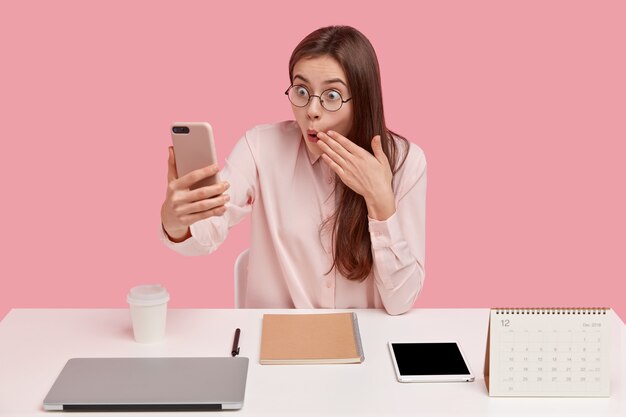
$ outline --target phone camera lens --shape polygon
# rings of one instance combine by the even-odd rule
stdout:
[[[172,128],[174,134],[188,134],[189,132],[189,127],[183,126],[176,126]]]

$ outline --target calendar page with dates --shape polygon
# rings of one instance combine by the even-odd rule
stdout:
[[[485,367],[485,378],[490,396],[569,397],[608,397],[610,393],[610,317],[608,308],[491,308]]]

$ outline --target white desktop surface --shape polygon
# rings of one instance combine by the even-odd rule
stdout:
[[[357,312],[365,358],[362,364],[332,365],[259,365],[262,317],[263,313],[322,313],[330,310],[264,310],[172,309],[168,311],[166,339],[159,344],[145,345],[133,342],[129,311],[125,309],[12,309],[0,323],[0,416],[60,415],[42,410],[42,401],[68,359],[76,357],[230,356],[235,327],[241,328],[241,356],[250,357],[250,363],[243,410],[205,413],[201,415],[318,416],[352,415],[393,416],[626,416],[626,391],[624,381],[626,374],[626,326],[613,312],[611,398],[489,398],[482,376],[489,314],[489,309],[415,309],[401,316],[389,316],[382,310],[349,310]],[[396,380],[387,345],[388,341],[449,340],[460,342],[477,380],[470,383],[400,383]],[[83,413],[71,412],[71,416],[94,416],[199,415],[193,412],[124,413]]]

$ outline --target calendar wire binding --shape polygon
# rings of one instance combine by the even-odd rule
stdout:
[[[491,309],[494,310],[496,314],[527,314],[531,315],[538,314],[564,314],[562,315],[571,314],[606,314],[611,309],[607,307],[532,307],[496,307]]]

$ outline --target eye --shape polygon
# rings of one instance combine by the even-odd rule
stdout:
[[[343,99],[342,98],[339,92],[335,90],[326,90],[323,95],[324,99],[330,101],[340,101]]]
[[[305,87],[301,86],[298,86],[294,89],[296,90],[296,94],[301,97],[305,97],[309,95],[309,93],[307,89]]]

